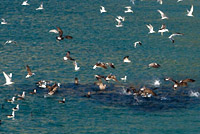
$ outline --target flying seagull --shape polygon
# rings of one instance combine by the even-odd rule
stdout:
[[[187,16],[189,16],[193,17],[193,13],[192,15],[193,11],[193,5],[192,5],[190,10],[191,11],[187,10]]]
[[[23,1],[24,2],[20,5],[27,6],[29,5],[28,0],[27,0]]]
[[[142,45],[141,41],[138,41],[134,43],[134,47],[136,48],[137,44]]]
[[[6,80],[6,83],[3,85],[10,85],[14,83],[13,81],[12,83],[12,74],[11,72],[8,76],[4,71],[3,74]]]
[[[168,31],[170,30],[166,29],[166,25],[164,24],[162,24],[161,28],[157,31],[161,33],[162,36],[164,32],[170,32]]]
[[[38,8],[35,9],[38,10],[43,10],[44,9],[43,6],[43,1]]]
[[[133,9],[132,11],[131,6],[124,7],[128,10],[123,11],[126,13],[133,13]]]
[[[176,36],[185,35],[182,33],[173,33],[175,34],[171,34],[168,38],[172,41],[173,44],[175,41],[173,37]]]
[[[104,13],[108,11],[105,10],[105,7],[101,6],[99,7],[101,7],[100,12],[100,13]]]
[[[152,33],[156,33],[155,32],[152,25],[150,24],[148,25],[146,25],[149,30],[149,33],[148,34]]]
[[[168,18],[161,10],[157,10],[160,14],[161,15],[161,19],[168,19]]]

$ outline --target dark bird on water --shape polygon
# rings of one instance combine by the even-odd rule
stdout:
[[[74,84],[76,85],[80,84],[79,83],[77,76],[74,80]]]

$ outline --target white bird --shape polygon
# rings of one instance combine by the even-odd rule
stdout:
[[[130,56],[125,56],[123,60],[123,62],[129,63],[132,62],[128,59],[129,57]]]
[[[161,83],[160,80],[155,80],[153,84],[155,86],[160,86]]]
[[[125,17],[119,16],[117,16],[117,19],[124,21],[125,21]]]
[[[187,10],[187,16],[189,16],[193,17],[193,13],[192,15],[193,11],[193,5],[192,5],[190,10],[191,11]]]
[[[126,82],[127,78],[127,76],[123,76],[125,77],[120,79],[125,82]]]
[[[177,0],[177,2],[182,2],[184,0]]]
[[[118,27],[122,27],[123,26],[121,22],[121,20],[116,18],[116,21],[119,23],[115,26]]]
[[[99,7],[101,7],[100,12],[100,13],[104,13],[108,11],[105,10],[105,7],[101,6]]]
[[[170,30],[166,29],[166,25],[164,23],[159,30],[157,31],[161,33],[162,36],[164,32],[170,32],[168,31]]]
[[[163,2],[162,0],[158,0],[156,1],[160,3],[158,4],[161,4],[162,6]]]
[[[53,29],[48,32],[50,32],[58,34],[59,32],[55,29]]]
[[[77,71],[81,68],[79,67],[78,66],[78,65],[76,61],[74,61],[75,71]]]
[[[102,82],[100,83],[99,84],[99,89],[101,90],[105,90],[106,86],[106,84],[103,84]]]
[[[13,43],[16,44],[16,41],[12,40],[7,40],[4,44],[4,45]]]
[[[134,44],[135,49],[137,45],[137,44],[142,45],[141,41],[136,41]]]
[[[130,0],[130,2],[134,5],[135,4],[135,0]]]
[[[43,1],[40,6],[37,8],[35,9],[38,10],[43,10],[44,9],[43,6]]]
[[[146,25],[149,30],[149,33],[148,34],[152,33],[156,33],[155,32],[152,25],[150,24],[148,25]]]
[[[175,34],[171,34],[168,38],[172,41],[173,44],[175,41],[173,37],[176,36],[185,35],[182,33],[173,33]]]
[[[157,10],[160,14],[161,15],[161,19],[168,19],[168,18],[161,10]]]
[[[17,104],[17,106],[11,109],[14,111],[18,111],[19,109],[19,104]]]
[[[25,91],[23,91],[22,95],[18,95],[18,97],[25,98]]]
[[[7,23],[3,17],[2,20],[1,24],[7,24]]]
[[[28,0],[27,0],[23,1],[24,2],[20,5],[27,6],[29,5]]]
[[[11,72],[8,76],[4,71],[3,74],[6,80],[6,83],[3,85],[10,85],[14,83],[13,81],[12,83],[12,74]]]
[[[131,6],[126,6],[128,7],[124,7],[128,9],[123,12],[127,13],[133,13],[133,10],[131,10]]]
[[[12,115],[7,115],[7,118],[14,118],[15,116],[15,111],[12,111]]]

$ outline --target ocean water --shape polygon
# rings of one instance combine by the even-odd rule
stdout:
[[[199,27],[200,17],[200,5],[199,1],[193,0],[185,0],[179,3],[174,0],[163,0],[163,5],[161,5],[154,0],[136,0],[135,6],[128,0],[68,0],[64,1],[56,0],[44,0],[44,10],[38,11],[34,10],[42,3],[38,0],[32,0],[28,1],[31,6],[20,6],[23,1],[16,0],[8,1],[1,1],[0,8],[0,17],[5,19],[9,23],[6,25],[0,25],[0,72],[13,73],[13,80],[14,84],[9,86],[4,86],[5,80],[3,73],[0,76],[0,102],[1,106],[0,113],[0,133],[80,133],[125,133],[164,134],[178,133],[197,134],[200,130],[200,118],[199,114],[200,106],[199,83],[200,77],[200,40],[199,35],[200,31]],[[125,94],[123,89],[133,85],[138,89],[144,86],[151,88],[155,88],[154,81],[159,79],[160,84],[155,91],[158,96],[149,98],[136,97]],[[111,73],[115,75],[120,82],[112,82],[107,83],[106,91],[102,92],[98,92],[98,87],[93,84],[95,80],[94,74],[107,75]],[[48,90],[38,88],[35,83],[40,80],[49,80],[61,83],[61,86],[55,95],[48,97],[44,97]],[[188,78],[196,80],[194,83],[188,83],[188,87],[181,87],[175,92],[172,87],[173,83],[163,80],[167,77],[171,77],[177,80]],[[74,36],[72,40],[55,41],[57,35],[48,31],[57,27],[61,27],[65,35],[69,35]],[[162,36],[158,33],[152,34],[148,34],[148,29],[145,24],[152,24],[156,33],[163,23],[170,31]],[[99,61],[106,62],[114,62],[116,69],[109,68],[105,69],[98,68],[95,70],[91,68]],[[74,66],[72,62],[62,60],[68,50],[71,52],[71,57],[75,59],[80,67],[80,71],[74,71]],[[25,100],[16,101],[12,104],[5,101],[24,92],[26,92]],[[6,115],[11,114],[13,108],[17,104],[21,105],[19,111],[15,112],[15,119],[7,119]],[[117,28],[115,18],[120,15],[126,17],[122,27]],[[174,45],[167,37],[176,32],[184,33],[184,36],[176,36]],[[36,75],[27,79],[24,77],[27,75],[26,65],[30,66],[32,70]],[[194,4],[194,17],[190,17],[186,16],[186,10],[190,8]],[[161,20],[160,14],[156,11],[159,9],[164,12],[169,18],[168,20]],[[148,63],[156,62],[160,64],[161,68],[148,68]],[[125,6],[131,6],[134,13],[124,13]],[[128,56],[132,63],[123,63],[123,56]],[[82,97],[89,91],[96,92],[89,98]],[[142,41],[142,46],[133,47],[134,41]],[[100,14],[100,6],[105,6],[107,13]],[[79,78],[80,84],[77,86],[73,84],[75,77]],[[8,40],[13,40],[17,42],[16,44],[3,44]],[[59,104],[58,101],[65,97],[66,99],[66,104]],[[38,93],[34,95],[29,94],[35,87]],[[127,81],[125,82],[119,80],[127,74]]]

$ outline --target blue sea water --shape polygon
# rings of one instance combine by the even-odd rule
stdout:
[[[200,72],[200,40],[199,35],[200,31],[199,27],[200,17],[200,5],[199,1],[193,0],[185,0],[179,3],[174,0],[163,0],[163,5],[161,5],[154,0],[136,0],[134,5],[128,0],[67,0],[63,1],[57,0],[44,0],[44,10],[38,11],[34,10],[42,3],[38,0],[32,0],[28,1],[31,6],[21,6],[22,1],[17,0],[1,1],[0,8],[0,17],[6,19],[8,25],[0,25],[0,72],[13,73],[13,78],[14,84],[9,86],[3,86],[5,79],[3,75],[0,75],[0,104],[4,107],[0,109],[0,119],[2,123],[0,126],[0,133],[101,133],[115,133],[173,134],[177,133],[197,134],[200,130],[200,118],[199,114],[200,106],[199,88]],[[144,98],[124,94],[123,87],[135,86],[138,89],[144,86],[151,88],[155,88],[154,81],[158,80],[162,83],[155,91],[158,97]],[[89,98],[82,97],[89,91],[98,91],[98,87],[93,84],[95,80],[94,75],[96,74],[107,75],[111,73],[115,74],[117,78],[120,82],[109,82],[105,92],[94,94]],[[49,80],[61,83],[61,86],[56,94],[50,97],[43,97],[49,90],[38,88],[35,83],[40,80]],[[162,80],[167,77],[171,77],[177,80],[191,78],[197,80],[193,83],[188,83],[188,87],[182,87],[175,91],[173,90],[171,82],[167,82]],[[48,32],[52,29],[56,29],[56,27],[60,27],[66,35],[74,36],[72,40],[56,41],[56,34]],[[152,34],[148,34],[148,29],[145,24],[152,24],[156,32],[165,23],[169,31],[162,36],[158,33]],[[105,70],[100,68],[93,70],[92,67],[99,61],[106,62],[114,62],[116,69],[109,68]],[[80,71],[74,71],[74,65],[71,61],[64,62],[63,58],[68,50],[71,52],[71,57],[75,58],[80,67]],[[26,92],[25,100],[20,101],[16,101],[12,104],[5,101],[24,92]],[[13,106],[20,105],[20,109],[16,113],[15,120],[7,119],[6,115],[11,114]],[[115,18],[120,15],[125,17],[123,27],[117,28]],[[175,44],[170,43],[168,36],[176,32],[184,33],[184,35],[175,37]],[[27,73],[25,66],[30,65],[32,70],[36,75],[27,79],[25,77]],[[186,9],[190,9],[191,5],[194,5],[194,17],[190,17],[186,16]],[[168,20],[160,20],[160,14],[156,11],[159,9],[164,12],[169,18]],[[148,64],[152,62],[156,62],[160,64],[161,68],[148,68]],[[131,6],[135,13],[124,13],[125,6]],[[123,63],[123,56],[129,56],[131,63]],[[81,84],[77,86],[73,84],[75,77],[79,78]],[[100,6],[105,6],[107,13],[100,14]],[[134,47],[134,41],[142,41],[142,46]],[[34,95],[27,94],[37,87],[38,94]],[[3,44],[8,40],[15,40],[17,44]],[[64,97],[66,98],[66,104],[61,104],[57,103]],[[119,80],[127,74],[127,83]]]

